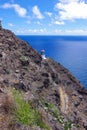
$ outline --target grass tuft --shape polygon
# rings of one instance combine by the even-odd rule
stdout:
[[[46,130],[50,130],[49,126],[46,125],[42,120],[39,110],[32,108],[31,103],[30,104],[26,102],[23,98],[23,95],[18,92],[17,90],[13,90],[14,99],[15,105],[15,109],[14,113],[16,122],[20,123],[20,124],[32,126],[35,125],[40,127],[41,128],[45,129]]]

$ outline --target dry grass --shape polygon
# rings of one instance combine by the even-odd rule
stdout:
[[[59,87],[58,90],[60,98],[60,104],[61,108],[60,106],[62,112],[66,114],[68,114],[70,110],[68,109],[70,109],[69,106],[69,99],[67,94],[63,88],[64,87]]]
[[[0,93],[0,130],[10,130],[10,128],[9,127],[12,122],[13,116],[12,115],[12,111],[14,107],[13,103],[13,99],[12,95],[10,91],[6,92],[6,91],[5,89],[5,93]]]

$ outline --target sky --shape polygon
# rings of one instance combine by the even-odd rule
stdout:
[[[20,35],[87,35],[87,0],[45,0],[47,1],[43,0],[0,0],[0,20],[2,20],[2,24],[3,28],[9,29],[13,31],[15,34]]]

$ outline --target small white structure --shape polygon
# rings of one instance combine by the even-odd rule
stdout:
[[[41,50],[41,53],[42,59],[46,59],[45,54],[45,50]]]

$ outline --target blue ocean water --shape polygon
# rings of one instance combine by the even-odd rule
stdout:
[[[70,70],[72,74],[74,74],[75,77],[78,78],[85,88],[87,88],[87,36],[17,36],[23,40],[27,41],[30,45],[40,53],[41,50],[44,49],[46,54],[46,57],[51,57],[57,61],[58,62],[59,62],[65,67]]]

